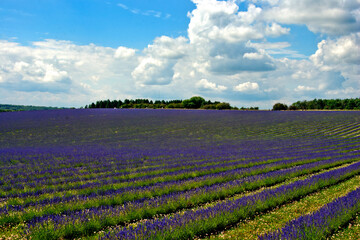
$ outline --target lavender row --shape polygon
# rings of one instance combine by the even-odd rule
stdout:
[[[118,199],[118,204],[122,204],[123,201],[130,201],[145,197],[152,197],[173,192],[188,190],[199,187],[218,183],[227,182],[241,177],[263,173],[279,169],[300,165],[311,162],[316,162],[320,159],[309,159],[305,156],[300,159],[284,160],[266,164],[258,165],[248,168],[235,169],[226,171],[188,179],[154,183],[154,184],[146,186],[131,187],[127,187],[116,189],[109,189],[105,190],[97,189],[95,191],[85,194],[77,194],[68,196],[60,197],[47,198],[40,200],[29,200],[22,204],[20,209],[26,208],[30,206],[36,206],[38,207],[51,204],[52,205],[59,203],[87,201],[94,199],[100,199],[105,197],[109,198],[125,199],[120,201]],[[359,155],[356,151],[356,154],[337,157],[330,158],[335,161],[347,159],[357,159]],[[328,154],[324,154],[323,158],[329,158]],[[0,209],[6,209],[10,206],[5,206]],[[19,209],[18,205],[15,209]]]
[[[207,161],[190,162],[190,164],[186,161],[182,161],[182,164],[177,164],[176,166],[172,165],[168,165],[154,168],[139,169],[134,171],[124,171],[112,173],[101,175],[101,178],[96,178],[99,180],[104,178],[115,177],[122,177],[126,179],[127,175],[139,173],[139,175],[146,175],[152,171],[160,171],[164,172],[166,170],[168,171],[174,169],[174,171],[178,170],[189,169],[194,168],[194,164],[198,165],[204,165],[205,168],[212,165],[215,169],[215,167],[222,167],[231,166],[235,165],[241,161],[232,160],[228,163],[219,164],[220,161],[224,162],[226,159],[217,159],[217,161],[213,161],[205,160]],[[292,150],[290,153],[289,151],[283,152],[279,152],[276,154],[272,154],[271,158],[281,157],[285,155],[289,158],[298,156],[306,154],[310,154],[312,155],[317,154],[310,151],[301,151],[297,150],[297,151]],[[55,183],[53,178],[50,183],[54,185],[57,184],[62,184],[67,183],[76,182],[76,180],[71,181],[67,181],[63,180]],[[340,150],[343,151],[347,151],[359,148],[359,145],[353,146],[347,146],[345,149],[344,147]],[[91,180],[91,178],[82,178],[80,179],[77,175],[77,181]],[[331,151],[341,151],[337,149],[333,150],[327,146],[329,148],[325,151],[328,153]],[[36,184],[42,184],[46,182],[37,180]],[[43,179],[49,182],[50,181],[48,177],[44,177]],[[265,159],[272,159],[264,155]],[[10,184],[15,184],[15,182],[11,181]],[[78,172],[78,175],[82,175],[82,174]],[[23,179],[27,181],[28,183],[28,179]],[[256,158],[259,159],[260,155]],[[341,148],[338,145],[337,148]],[[28,184],[34,184],[33,182]],[[160,174],[157,175],[160,176]]]
[[[84,226],[98,226],[98,229],[92,229],[92,231],[97,231],[106,226],[120,224],[131,221],[151,217],[158,214],[162,214],[176,211],[180,209],[189,207],[223,198],[246,191],[256,189],[260,187],[272,185],[293,177],[314,172],[348,162],[346,161],[325,160],[327,161],[311,163],[289,169],[275,171],[245,178],[221,184],[217,184],[187,191],[169,194],[151,199],[142,199],[137,201],[125,203],[123,206],[103,206],[95,208],[85,209],[81,211],[69,211],[59,214],[46,215],[32,219],[28,223],[29,230],[36,228],[47,228],[47,231],[58,231],[61,237],[67,237],[74,232],[81,232],[81,229],[88,229]],[[72,232],[66,232],[65,229],[72,225],[75,221],[77,226],[72,227]],[[49,221],[52,223],[53,229],[49,229]]]
[[[354,125],[346,127],[345,128],[340,130],[341,131],[336,131],[336,133],[335,134],[339,136],[341,136],[351,133],[355,132],[360,130],[360,125],[358,124],[354,124]]]
[[[352,219],[354,215],[360,211],[360,187],[345,196],[338,198],[332,202],[325,205],[325,206],[313,213],[308,215],[302,216],[289,222],[282,228],[259,237],[260,240],[275,240],[286,239],[291,240],[320,239],[324,239],[329,236],[332,232],[348,222]]]
[[[61,125],[62,121],[67,127],[69,123],[73,123],[74,127],[70,130],[76,129],[75,130],[79,129],[79,131],[74,131],[81,134],[85,133],[89,133],[89,131],[84,131],[93,121],[89,121],[93,116],[89,117],[88,115],[102,112],[109,115],[104,117],[100,116],[95,116],[97,120],[98,119],[104,120],[104,127],[108,127],[105,123],[111,123],[116,122],[117,119],[122,120],[127,120],[132,118],[137,117],[142,114],[146,116],[150,115],[154,116],[163,115],[165,119],[178,120],[173,122],[179,123],[183,122],[185,123],[179,124],[179,128],[184,126],[190,119],[184,119],[184,117],[177,113],[171,113],[171,116],[167,116],[169,112],[146,112],[140,111],[134,112],[129,112],[129,111],[121,113],[108,111],[100,111],[92,112],[94,111],[69,112],[63,111],[60,113],[51,112],[47,113],[43,112],[44,116],[40,119],[32,114],[23,114],[21,119],[12,119],[11,122],[12,124],[19,123],[15,126],[18,128],[22,125],[31,131],[33,129],[29,128],[29,124],[26,120],[34,121],[32,119],[39,119],[40,123],[45,122],[45,126],[49,125],[46,119],[55,117],[58,118],[56,123]],[[252,124],[259,122],[260,125],[264,124],[263,128],[265,129],[272,124],[276,124],[282,120],[276,114],[268,113],[263,113],[247,114],[244,119],[242,113],[226,113],[227,117],[231,120],[231,124],[235,123],[241,126],[243,125],[248,126],[250,122]],[[212,121],[208,121],[210,116],[222,120],[223,113],[207,113],[193,112],[191,113],[184,113],[184,115],[191,115],[191,117],[199,118],[199,119],[207,121],[211,127],[213,125]],[[302,119],[318,117],[320,118],[327,117],[328,114],[314,114],[302,113],[301,120],[303,122],[307,122]],[[288,113],[286,117],[287,117],[286,121],[293,120],[300,121],[295,118],[299,117],[299,114]],[[67,116],[73,119],[79,118],[87,120],[80,123],[75,121],[66,121]],[[8,141],[2,146],[5,146],[12,142],[10,138],[7,138]],[[7,125],[8,121],[1,122],[4,127]],[[151,123],[148,127],[153,127],[155,123]],[[39,122],[34,122],[36,127]],[[74,133],[70,136],[77,137]],[[266,121],[258,121],[262,119],[266,119]],[[36,144],[36,141],[32,141],[31,143]],[[1,116],[12,116],[7,114]],[[337,114],[329,114],[330,116],[335,115]],[[36,129],[36,131],[43,130],[41,129]],[[249,117],[252,120],[249,122]],[[261,115],[267,115],[265,117]],[[160,123],[159,126],[163,126]],[[126,125],[123,127],[126,129]],[[19,140],[17,138],[13,140]],[[41,144],[37,144],[38,147]],[[48,127],[52,127],[51,125]],[[228,127],[227,125],[224,127]],[[214,129],[218,129],[218,127]],[[180,121],[178,119],[179,117]]]
[[[214,206],[193,211],[189,211],[169,217],[141,222],[136,227],[120,228],[111,231],[104,235],[103,239],[184,239],[211,232],[212,231],[222,229],[227,226],[235,223],[242,219],[253,215],[257,212],[267,210],[289,201],[306,195],[319,189],[339,182],[360,173],[360,161],[347,167],[316,175],[305,180],[296,181],[296,182],[273,189],[269,189],[253,195],[234,200],[230,200],[219,203]]]
[[[310,154],[306,152],[301,152],[297,154],[294,155],[294,153],[285,152],[284,154],[285,154],[290,157],[298,155]],[[75,174],[71,172],[72,171],[77,172],[79,172],[74,170],[78,170],[76,169],[71,169],[71,170],[70,173]],[[355,148],[357,147],[356,145],[353,147],[351,148]],[[65,176],[67,172],[64,173],[63,171],[63,173]],[[11,183],[14,184],[16,183]],[[274,155],[273,157],[275,157]]]
[[[357,115],[353,113],[342,114],[334,113],[288,113],[281,115],[276,113],[260,112],[252,113],[230,112],[223,112],[219,113],[194,111],[182,112],[156,111],[115,111],[108,110],[68,111],[41,112],[41,118],[33,113],[21,113],[21,118],[16,114],[2,114],[0,121],[0,130],[6,133],[0,136],[0,142],[3,147],[24,145],[37,146],[41,145],[46,146],[54,144],[53,140],[55,134],[57,140],[56,145],[75,145],[68,141],[71,135],[76,145],[96,145],[99,140],[98,134],[102,137],[101,144],[114,144],[120,141],[124,142],[127,147],[135,145],[130,136],[138,135],[144,144],[148,136],[152,136],[151,144],[145,144],[144,147],[148,148],[160,143],[165,138],[172,141],[162,146],[172,146],[176,139],[180,144],[186,141],[196,142],[196,137],[207,137],[216,132],[233,139],[245,139],[251,137],[257,138],[263,131],[270,128],[275,129],[283,134],[292,136],[292,132],[284,128],[284,123],[291,123],[285,126],[298,132],[302,130],[315,128],[314,132],[340,121],[345,123],[350,122]],[[194,129],[198,128],[205,129],[192,138],[187,137],[184,141],[180,137],[186,136],[186,131],[181,131],[189,122],[194,120]],[[24,134],[36,132],[30,142],[20,137]],[[86,131],[93,126],[94,120],[103,123],[91,132]],[[20,128],[25,130],[12,135],[5,132]],[[113,129],[118,130],[126,135],[113,135]],[[122,128],[108,128],[112,125],[119,126],[121,124]],[[167,131],[169,128],[180,131],[171,132]],[[226,124],[219,127],[220,120]],[[239,127],[241,131],[233,131]],[[145,134],[147,129],[151,134]],[[55,133],[49,136],[50,131]],[[42,128],[38,128],[39,124]]]
[[[137,159],[132,156],[126,155],[126,158],[129,165],[125,166],[109,156],[102,154],[93,154],[92,151],[73,156],[68,154],[68,152],[75,151],[75,149],[60,149],[57,151],[62,151],[67,154],[60,154],[57,152],[51,153],[47,152],[39,155],[30,151],[32,149],[23,149],[20,153],[16,152],[20,150],[8,152],[1,150],[0,158],[2,157],[5,162],[8,159],[14,161],[19,161],[16,159],[29,159],[34,158],[38,161],[41,161],[43,164],[37,168],[29,163],[27,165],[13,166],[12,168],[16,170],[16,173],[10,174],[6,174],[6,180],[12,184],[16,183],[15,180],[20,180],[29,181],[37,179],[43,175],[42,179],[61,177],[63,173],[68,171],[75,172],[71,175],[82,175],[87,173],[78,172],[82,168],[75,168],[71,167],[67,168],[53,168],[54,164],[53,159],[65,159],[69,162],[57,162],[55,166],[66,164],[66,165],[73,166],[78,164],[82,164],[82,161],[88,162],[88,160],[91,160],[92,165],[86,164],[86,165],[92,173],[102,173],[101,169],[107,171],[115,169],[122,172],[126,169],[125,173],[139,172],[144,171],[152,171],[187,166],[192,163],[196,163],[197,164],[200,159],[200,164],[230,160],[232,155],[236,160],[236,154],[245,157],[252,156],[254,151],[236,151],[227,147],[225,153],[224,151],[215,151],[207,152],[206,156],[202,151],[197,151],[191,154],[187,151],[185,155],[180,152],[174,153],[166,153],[172,155],[165,157],[155,157],[162,162],[157,162],[154,168],[149,162],[149,157],[145,157],[137,161]],[[138,164],[143,164],[146,160],[146,168],[136,169]],[[51,163],[49,170],[44,166],[47,162]],[[1,175],[5,176],[6,171],[3,169],[0,173]],[[77,162],[72,162],[72,159],[77,159]],[[24,167],[24,171],[20,171],[18,170]],[[201,159],[205,159],[203,163],[201,163]],[[102,162],[98,164],[93,164],[100,161]],[[31,167],[31,171],[29,173],[29,167]],[[102,149],[96,149],[97,152]],[[98,165],[103,167],[99,169]],[[20,179],[16,178],[21,175]],[[121,152],[117,152],[117,154],[121,154]]]
[[[79,172],[79,168],[71,168],[67,169],[62,168],[54,169],[44,170],[44,166],[43,165],[39,168],[39,172],[35,170],[29,171],[29,166],[25,166],[27,167],[25,172],[20,172],[14,173],[14,178],[10,175],[6,174],[6,179],[10,179],[10,184],[16,184],[15,180],[22,180],[27,182],[31,181],[31,179],[24,177],[28,175],[32,176],[36,176],[46,174],[42,179],[48,179],[50,175],[52,179],[62,175],[55,174],[55,171],[60,171],[63,175],[64,171],[69,176],[77,176],[82,175],[87,173]],[[247,153],[247,152],[241,151],[238,153],[232,149],[226,148],[224,153],[220,152],[218,153],[211,150],[211,155],[214,155],[215,161],[225,155],[227,156],[232,155],[235,157],[240,154],[241,157],[245,157],[253,155],[262,156],[266,155],[265,151],[259,155],[256,149]],[[102,161],[101,165],[110,167],[111,170],[115,166],[119,171],[124,169],[122,165],[109,164],[110,163]],[[96,162],[100,161],[101,153],[99,157],[91,155],[85,155],[86,158],[90,158],[91,162]],[[321,147],[321,145],[328,145],[333,143],[327,142],[314,142],[312,141],[311,145]],[[97,166],[93,164],[86,167],[92,170],[93,173],[99,173]],[[172,163],[179,165],[178,161],[175,157],[175,161],[168,161],[166,165],[167,166],[171,167]],[[47,157],[51,159],[49,153],[43,157],[43,163],[47,163],[46,159]],[[131,158],[131,162],[135,165],[139,164],[143,164],[142,162],[136,163],[136,159]],[[75,157],[70,157],[66,155],[59,155],[63,158],[73,159]],[[20,154],[19,158],[27,158],[27,156],[25,153],[21,155]],[[181,161],[187,163],[187,158],[189,158],[189,154],[186,154],[186,158]],[[83,163],[79,162],[74,162],[72,165],[70,161],[71,166]],[[209,155],[203,155],[203,158],[209,160]],[[279,149],[276,149],[277,155],[281,155],[282,151],[280,153]],[[70,149],[62,149],[66,152],[73,151]],[[13,167],[18,170],[18,168],[24,166],[24,165]],[[85,157],[80,155],[75,158],[83,158]],[[13,159],[15,154],[16,156],[16,151],[14,154],[10,155]],[[248,150],[249,146],[242,146]],[[287,147],[291,152],[291,147],[287,146]],[[164,168],[164,164],[162,164],[160,168]],[[107,159],[107,157],[102,156],[103,159]],[[22,178],[15,178],[20,175]],[[299,144],[297,141],[296,145],[299,146]],[[61,165],[61,163],[57,163],[59,164],[54,165]],[[144,169],[139,170],[144,172]],[[27,153],[27,154],[31,154],[31,152]],[[145,169],[146,172],[149,169]],[[296,150],[299,151],[299,148]],[[174,158],[174,155],[171,157]],[[225,146],[221,146],[222,148]],[[34,169],[34,167],[31,168]],[[285,151],[288,152],[290,151]],[[270,154],[273,155],[275,154]],[[4,175],[4,171],[3,172]]]
[[[42,180],[48,180],[51,175],[51,180],[57,177],[63,176],[64,172],[67,173],[71,173],[66,177],[75,176],[80,176],[88,173],[85,172],[79,172],[80,169],[76,168],[60,168],[54,169],[44,170],[44,166],[41,166],[41,170],[37,171],[37,172],[33,170],[30,174],[27,168],[25,172],[18,172],[13,175],[7,175],[5,180],[11,184],[16,184],[18,180],[28,182],[34,179],[33,176],[38,176],[45,175],[36,181],[39,182]],[[180,164],[176,158],[171,161],[165,158],[161,161],[166,161],[166,165],[162,164],[162,166],[158,167],[152,167],[147,165],[146,169],[142,168],[137,170],[124,171],[124,167],[120,164],[115,165],[117,170],[123,175],[129,173],[148,171],[162,170],[179,167],[185,166],[186,167],[192,163],[195,163],[195,162],[187,160],[189,159],[188,153],[184,159],[184,156]],[[259,156],[258,152],[250,151],[243,151],[234,154],[243,157],[241,158],[253,157],[254,154],[260,157],[269,156],[271,157],[282,156],[283,150],[277,149],[276,148],[276,152],[272,151],[270,155],[268,150],[268,152],[264,152]],[[221,152],[217,154],[213,150],[210,156],[202,156],[207,160],[203,162],[198,163],[197,160],[195,164],[204,164],[212,162],[216,163],[221,160],[226,160],[230,157],[225,158],[223,157],[225,154]],[[98,156],[94,156],[92,154],[87,156],[87,158],[91,158],[92,162],[96,162],[101,158],[107,159],[110,158],[102,155]],[[108,171],[114,168],[114,164],[109,164],[108,162],[104,162],[101,164],[103,170]],[[92,170],[91,173],[102,173],[98,169],[97,165],[93,164],[86,167]],[[80,155],[74,156],[70,156],[66,155],[61,157],[67,159],[75,159],[83,158],[85,157]],[[50,157],[47,153],[45,156],[35,156],[44,162],[46,162],[46,159]],[[20,159],[27,158],[29,153],[27,153],[19,156]],[[293,149],[288,146],[285,152],[288,153]],[[130,166],[136,165],[136,159],[131,158],[133,164]],[[13,161],[16,153],[9,155]],[[232,155],[232,153],[226,150],[226,156]],[[320,146],[318,142],[313,142],[312,145]],[[298,154],[302,154],[298,147],[297,149]],[[209,160],[209,157],[216,158],[212,161]],[[27,175],[31,176],[31,178],[26,178]],[[76,163],[72,164],[70,161],[70,165],[75,165]],[[22,178],[17,178],[20,174]],[[63,149],[67,152],[69,150]],[[130,170],[132,168],[125,168]],[[295,155],[295,152],[291,153]],[[332,144],[328,142],[327,144]],[[81,162],[78,163],[77,164],[81,164]],[[17,167],[17,171],[19,170]],[[232,157],[235,158],[236,156]]]
[[[162,172],[157,174],[147,175],[139,174],[139,176],[129,176],[125,174],[118,178],[102,179],[101,178],[94,182],[90,182],[82,184],[61,186],[56,187],[39,189],[35,190],[28,190],[25,192],[17,191],[16,194],[8,194],[2,193],[2,197],[17,197],[21,194],[22,197],[36,195],[40,192],[45,193],[60,192],[60,191],[80,189],[93,188],[111,184],[115,184],[122,183],[130,181],[130,185],[148,185],[142,182],[146,181],[150,183],[150,184],[159,180],[155,179],[161,177],[161,181],[168,181],[165,179],[175,179],[179,180],[187,178],[189,176],[200,176],[208,174],[213,173],[230,170],[236,168],[248,167],[254,165],[262,164],[266,163],[267,159],[252,159],[254,160],[241,160],[218,164],[212,165],[207,165],[203,167],[195,167],[188,169],[184,169],[176,170],[172,172]],[[323,158],[328,156],[332,156],[338,151],[327,151],[323,153],[302,152],[303,157],[305,153],[308,158],[314,158],[319,157]],[[22,189],[25,187],[21,184],[16,184],[12,189]],[[295,155],[290,153],[287,156],[287,160]],[[36,184],[30,183],[26,185],[31,186],[35,188]],[[357,146],[355,147],[347,148],[352,150],[357,148]],[[268,159],[269,163],[276,160]],[[135,181],[139,181],[139,184],[135,184]]]

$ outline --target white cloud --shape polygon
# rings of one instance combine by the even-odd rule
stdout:
[[[117,6],[134,14],[139,14],[141,15],[154,17],[159,18],[164,16],[165,19],[170,17],[172,15],[168,14],[163,14],[162,12],[153,10],[142,10],[134,8],[131,8],[124,4],[120,3],[118,3]]]
[[[266,26],[265,32],[267,36],[277,37],[283,35],[289,34],[290,30],[289,28],[284,28],[280,26],[280,25],[276,23],[272,23],[270,26]]]
[[[259,86],[258,83],[254,82],[244,82],[246,83],[242,83],[234,87],[235,92],[236,91],[243,92],[247,92],[251,91],[250,92],[259,90]]]
[[[188,34],[191,46],[196,49],[193,56],[207,71],[217,74],[226,75],[231,75],[246,71],[270,71],[275,69],[272,58],[263,51],[259,51],[255,48],[248,45],[249,40],[263,40],[268,34],[273,35],[280,35],[281,30],[275,30],[278,32],[265,31],[267,23],[261,21],[262,9],[250,3],[246,11],[239,11],[239,7],[235,1],[220,1],[212,0],[208,1],[200,0],[194,2],[197,7],[189,14],[190,20]],[[274,23],[273,28],[283,29]]]
[[[119,47],[118,47],[115,53],[115,58],[127,58],[131,57],[135,55],[136,51],[135,49],[128,48],[121,46]]]
[[[341,76],[344,80],[341,86],[343,86],[337,90],[341,91],[349,88],[360,89],[360,70],[359,66],[360,60],[360,33],[355,33],[340,37],[336,39],[332,39],[322,40],[318,45],[318,49],[315,54],[314,54],[309,58],[320,71],[324,72],[324,75],[330,75],[332,76],[337,74]],[[330,77],[328,81],[330,85],[334,85],[334,78]],[[334,89],[330,89],[334,94]],[[354,97],[357,95],[350,95]]]
[[[264,18],[270,21],[275,21],[279,23],[290,24],[306,24],[311,31],[318,33],[324,33],[337,35],[342,34],[348,34],[348,33],[360,30],[359,15],[360,2],[357,0],[337,1],[339,0],[320,0],[316,1],[310,0],[292,1],[286,0],[270,1],[266,0],[263,2],[270,2],[270,6],[264,9]]]
[[[165,36],[163,36],[155,39],[153,44],[144,49],[145,56],[140,58],[138,66],[134,70],[131,74],[134,80],[135,79],[139,86],[152,85],[166,85],[171,83],[173,79],[174,73],[174,67],[178,60],[186,56],[188,50],[187,39],[183,37],[180,37],[175,39]]]
[[[349,65],[358,68],[360,61],[360,33],[356,33],[341,37],[335,40],[322,40],[318,45],[318,50],[310,58],[314,63],[317,66],[325,70],[336,70],[340,71],[349,67]]]
[[[128,8],[125,4],[119,3],[117,5],[122,8],[126,10],[130,9],[129,8],[129,6]]]
[[[265,56],[266,55],[257,52],[253,52],[251,53],[245,53],[243,56],[243,58],[245,58],[253,60],[259,60],[264,58]]]
[[[299,87],[298,85],[295,89],[295,91],[312,91],[317,89],[313,87],[299,85]]]
[[[160,58],[174,59],[178,59],[184,57],[187,53],[188,47],[187,43],[188,41],[185,37],[171,38],[167,36],[162,36],[155,39],[153,44],[148,46],[144,51],[147,55],[149,55]]]
[[[131,74],[133,78],[137,80],[137,81],[141,86],[150,85],[164,85],[169,84],[172,80],[174,74],[173,67],[175,62],[164,59],[157,59],[149,56],[147,57],[141,58],[140,63]]]
[[[207,90],[222,91],[227,89],[228,88],[222,85],[217,85],[216,83],[210,82],[206,79],[202,79],[196,83],[196,87],[202,90]]]
[[[117,86],[116,82],[109,79],[120,79],[127,70],[128,74],[135,65],[128,59],[121,59],[115,58],[116,53],[116,49],[101,47],[92,44],[83,46],[76,45],[68,41],[45,40],[47,41],[35,42],[29,46],[22,46],[14,42],[0,41],[0,73],[3,79],[0,84],[0,88],[10,89],[15,91],[30,92],[45,92],[57,94],[64,93],[72,93],[75,95],[83,95],[99,93],[104,89],[103,85],[111,84]],[[82,86],[91,86],[86,89]]]
[[[288,42],[262,42],[260,43],[248,42],[249,47],[253,47],[259,49],[281,49],[286,48],[291,46],[292,45]]]
[[[282,34],[287,34],[288,30],[275,23],[270,27],[268,27],[268,31],[263,31],[266,25],[262,22],[259,21],[262,14],[262,9],[252,4],[251,3],[246,11],[239,11],[239,8],[235,1],[197,0],[193,0],[197,7],[189,16],[191,20],[189,25],[188,32],[189,38],[191,43],[200,44],[211,41],[211,40],[216,41],[221,40],[230,43],[236,43],[251,40],[256,40],[263,39],[267,34],[278,36]]]
[[[294,50],[288,49],[292,45],[288,42],[259,42],[261,43],[255,42],[248,42],[246,46],[254,48],[261,52],[262,51],[263,51],[270,55],[283,55],[284,57],[297,58],[309,58],[303,54],[299,53],[299,52]]]

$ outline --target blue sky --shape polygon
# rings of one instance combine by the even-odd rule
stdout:
[[[17,38],[18,42],[25,44],[46,39],[55,39],[68,40],[80,45],[84,45],[92,43],[98,45],[117,48],[120,45],[142,49],[152,42],[156,37],[164,35],[175,37],[186,34],[187,27],[189,20],[186,13],[195,8],[195,4],[190,1],[182,1],[172,0],[168,1],[158,0],[149,1],[141,0],[106,1],[102,0],[45,0],[41,1],[37,0],[32,1],[24,0],[3,0],[0,2],[1,22],[1,39],[8,39]]]
[[[63,106],[81,106],[100,99],[146,98],[155,99],[184,99],[198,94],[208,99],[226,101],[238,106],[258,106],[269,109],[276,102],[290,103],[299,100],[318,98],[343,98],[360,96],[359,69],[360,51],[360,3],[355,0],[349,1],[322,0],[315,2],[308,0],[297,1],[273,0],[230,0],[226,1],[206,0],[149,0],[1,0],[0,5],[0,103]]]
[[[2,0],[0,4],[1,8],[1,39],[17,40],[15,41],[27,45],[34,41],[40,41],[48,39],[68,40],[80,45],[86,45],[92,43],[97,45],[116,48],[121,45],[132,48],[143,49],[157,37],[166,35],[174,38],[187,35],[187,28],[190,20],[187,14],[197,7],[193,2],[184,0],[171,0],[167,1],[161,0],[150,1],[142,0],[105,1],[101,0],[45,0],[41,1],[37,0],[32,1],[24,0]],[[275,40],[292,42],[292,49],[309,55],[315,52],[318,41],[317,35],[309,31],[305,25],[294,25],[291,30],[292,34],[281,37]],[[246,5],[242,2],[240,10],[246,10]]]

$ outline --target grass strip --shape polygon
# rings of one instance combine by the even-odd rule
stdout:
[[[357,213],[353,220],[349,224],[344,227],[346,228],[340,228],[338,232],[334,233],[329,239],[334,240],[345,240],[343,239],[350,240],[359,240],[360,238],[360,212],[358,213]]]
[[[268,232],[273,231],[284,226],[288,222],[305,214],[308,214],[314,212],[335,199],[339,197],[343,196],[359,187],[360,176],[356,176],[348,180],[339,184],[332,186],[321,191],[307,196],[297,201],[291,202],[274,210],[264,214],[260,214],[251,219],[245,220],[228,230],[223,231],[215,235],[212,235],[205,239],[236,239],[249,240],[256,239],[258,235],[262,235]],[[349,238],[341,238],[342,240]]]
[[[202,235],[214,231],[222,229],[241,220],[261,212],[268,210],[292,200],[298,199],[309,194],[325,187],[333,185],[360,173],[360,163],[358,162],[347,167],[338,169],[314,176],[305,180],[301,180],[275,189],[266,190],[254,195],[245,197],[235,200],[217,204],[215,206],[195,211],[187,211],[183,214],[174,215],[173,217],[157,219],[143,222],[138,224],[135,228],[122,228],[107,233],[102,239],[111,239],[115,238],[120,239],[185,239],[192,238],[197,235]]]
[[[324,239],[337,229],[351,220],[360,209],[360,188],[357,189],[349,193],[345,196],[338,198],[324,206],[315,212],[310,214],[301,216],[289,222],[282,228],[272,232],[267,233],[259,237],[259,240],[277,240],[286,239],[293,240],[320,239]]]

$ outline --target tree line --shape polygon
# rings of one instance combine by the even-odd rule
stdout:
[[[65,109],[63,108],[51,107],[41,106],[37,106],[27,105],[29,106],[22,105],[18,105],[4,104],[0,104],[0,112],[5,112],[22,111],[26,111],[43,110],[50,110],[61,109]]]
[[[160,108],[177,109],[215,109],[219,110],[228,109],[239,109],[228,104],[230,103],[215,101],[213,102],[209,100],[207,101],[203,98],[199,96],[195,96],[191,98],[183,100],[157,100],[153,101],[148,99],[134,99],[136,100],[128,99],[123,100],[125,101],[117,100],[100,100],[85,106],[85,108],[151,108],[156,109]],[[253,108],[242,108],[242,110],[258,110],[258,106]]]
[[[352,98],[348,99],[316,99],[309,101],[303,100],[305,101],[298,101],[288,106],[285,104],[281,103],[277,103],[273,105],[273,110],[360,110],[360,98]]]

